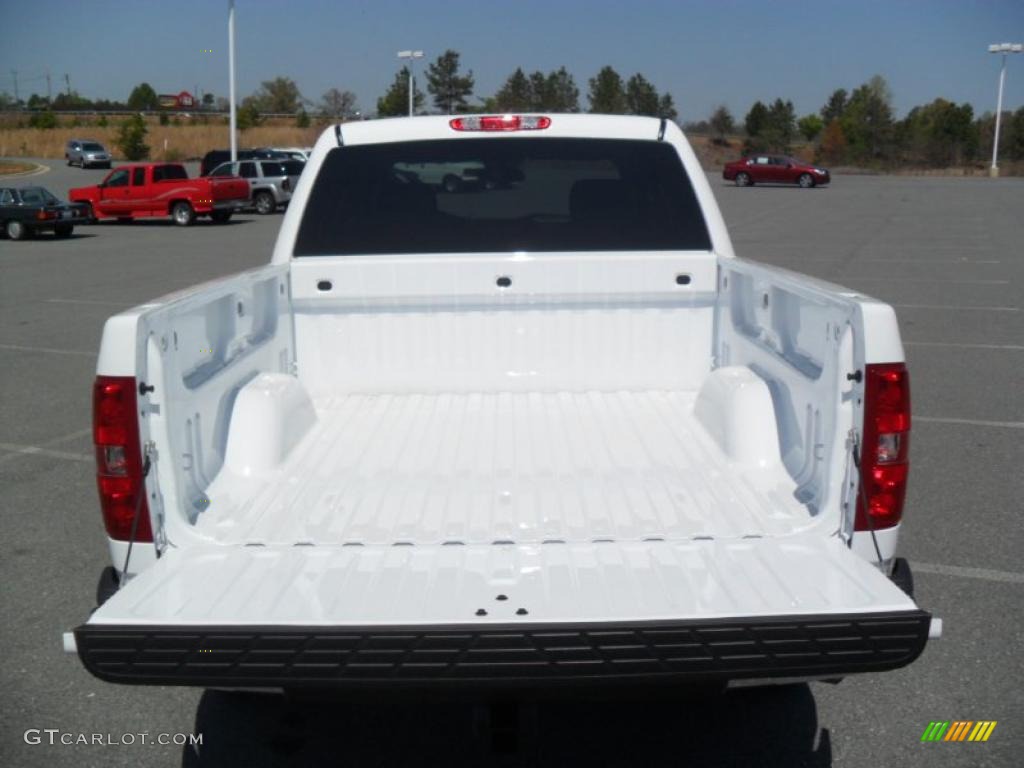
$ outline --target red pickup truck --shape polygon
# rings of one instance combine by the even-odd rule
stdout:
[[[250,196],[249,182],[239,177],[189,178],[186,169],[181,164],[149,163],[121,166],[110,172],[99,185],[70,189],[68,196],[72,202],[84,203],[89,206],[88,214],[91,219],[112,218],[126,221],[134,218],[171,216],[176,224],[184,226],[192,224],[198,216],[208,215],[217,223],[227,222],[235,211],[248,203]]]

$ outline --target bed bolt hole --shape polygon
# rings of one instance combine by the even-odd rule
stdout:
[[[676,285],[689,285],[691,282],[691,275],[687,274],[677,274],[675,278]]]
[[[508,276],[499,276],[496,281],[496,285],[500,288],[507,288],[511,286],[512,282],[511,278]]]
[[[517,615],[523,616],[528,614],[528,613],[527,609],[523,608],[518,608],[516,612],[516,616]]]
[[[508,597],[507,596],[503,594],[499,594],[496,598],[497,601],[507,601]]]
[[[317,289],[322,292],[326,292],[332,290],[333,286],[332,281],[328,280],[321,280],[317,282]]]
[[[769,296],[766,292],[765,294],[763,294],[762,304],[763,308],[768,308],[769,306]]]
[[[479,608],[476,612],[475,616],[485,616],[487,615],[487,611],[483,608]]]
[[[244,306],[243,302],[239,301],[236,306],[237,312],[238,317],[244,317]]]

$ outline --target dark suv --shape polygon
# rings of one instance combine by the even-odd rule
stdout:
[[[288,154],[280,151],[266,148],[256,148],[252,149],[237,149],[237,160],[266,159],[286,160],[291,159]],[[200,167],[200,176],[208,176],[213,169],[226,162],[231,162],[230,150],[212,150],[203,156]]]

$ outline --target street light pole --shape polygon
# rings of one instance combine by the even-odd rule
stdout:
[[[998,151],[1004,86],[1006,71],[1007,53],[1020,53],[1024,48],[1024,44],[1001,43],[989,45],[988,49],[989,53],[1002,53],[1002,60],[999,81],[995,127],[994,133],[992,162],[990,169],[990,176],[995,178],[999,176],[998,163]]]
[[[234,0],[229,0],[228,35],[229,57],[229,99],[230,151],[232,164],[237,161],[236,99],[235,64],[235,45],[234,22],[235,15]]]
[[[414,86],[413,67],[415,59],[421,58],[425,55],[423,51],[404,50],[397,52],[398,59],[407,59],[409,62],[409,75],[408,77],[409,83],[408,87],[409,113],[410,118],[414,115]]]

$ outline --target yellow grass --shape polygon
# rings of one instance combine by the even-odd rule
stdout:
[[[96,139],[112,152],[115,159],[123,159],[116,144],[118,132],[117,120],[107,127],[99,127],[92,125],[45,130],[30,128],[0,128],[0,157],[31,157],[55,159],[63,158],[65,144],[71,137]],[[149,123],[145,142],[150,148],[151,160],[196,158],[213,149],[226,149],[229,145],[229,129],[215,118],[207,125],[162,126]],[[264,125],[240,132],[239,147],[282,146],[311,146],[324,127],[316,126],[306,129],[282,125]]]

